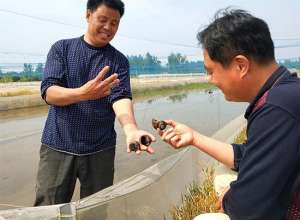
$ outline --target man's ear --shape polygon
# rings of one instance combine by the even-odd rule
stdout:
[[[234,60],[237,72],[239,73],[241,79],[245,77],[249,71],[250,69],[250,61],[246,56],[242,55],[238,55],[234,57]]]
[[[87,22],[88,22],[92,12],[91,11],[89,8],[86,12],[86,18]]]

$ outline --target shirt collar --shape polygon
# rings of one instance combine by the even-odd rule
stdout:
[[[84,36],[83,34],[80,38],[81,42],[86,46],[91,49],[96,50],[100,51],[98,50],[104,50],[110,46],[109,42],[107,45],[106,45],[102,47],[96,47],[90,44],[84,40]]]
[[[250,104],[247,108],[246,112],[244,116],[247,119],[252,112],[254,108],[257,101],[263,96],[266,91],[270,90],[275,83],[277,83],[277,80],[281,80],[281,79],[286,73],[290,73],[289,72],[284,66],[280,66],[268,79],[261,89],[259,91],[256,97],[255,98]]]

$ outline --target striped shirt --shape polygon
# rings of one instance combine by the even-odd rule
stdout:
[[[95,153],[106,149],[115,147],[116,143],[116,133],[114,129],[115,114],[112,108],[112,104],[116,101],[123,98],[132,98],[131,93],[129,73],[129,64],[127,58],[121,53],[109,44],[100,48],[94,47],[85,42],[82,37],[78,38],[57,41],[51,48],[48,55],[41,87],[41,94],[44,100],[46,99],[46,92],[49,87],[55,85],[67,88],[77,88],[83,85],[90,80],[94,79],[103,67],[110,66],[110,70],[106,77],[116,72],[120,81],[120,85],[114,88],[109,96],[95,100],[84,101],[62,107],[51,105],[49,111],[42,137],[42,143],[47,145],[55,150],[77,155],[83,155]]]

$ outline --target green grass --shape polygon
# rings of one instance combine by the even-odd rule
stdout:
[[[213,185],[214,175],[214,168],[208,168],[202,171],[204,175],[204,180],[201,184],[193,183],[189,186],[186,194],[182,196],[182,200],[181,205],[172,207],[172,209],[170,210],[173,220],[191,220],[198,215],[205,213],[217,212],[215,205],[218,199],[218,197]],[[234,138],[234,143],[240,144],[245,142],[247,138],[246,135],[246,127]]]
[[[246,132],[246,128],[243,128],[241,132],[239,132],[241,133],[237,135],[234,140],[234,143],[239,144],[243,144],[247,139]]]
[[[175,206],[170,210],[173,220],[191,220],[198,215],[204,213],[215,212],[217,211],[215,205],[218,199],[218,197],[213,185],[214,173],[214,168],[207,168],[202,171],[204,175],[204,180],[201,185],[197,184],[198,183],[193,183],[189,186],[188,191],[185,195],[182,196],[182,205],[178,206]]]
[[[133,88],[132,90],[133,98],[136,99],[145,99],[153,97],[157,97],[166,96],[173,94],[177,94],[180,92],[190,91],[195,90],[205,90],[214,89],[217,88],[212,85],[213,84],[206,83],[188,83],[186,84],[174,86],[170,86],[168,87],[164,86],[157,88],[144,88],[146,89],[140,88],[137,89]],[[2,92],[0,90],[0,97],[5,97],[18,96],[27,95],[38,94],[39,91],[33,91],[26,89],[15,89],[17,90]]]

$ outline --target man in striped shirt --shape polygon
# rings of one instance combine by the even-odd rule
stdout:
[[[114,129],[114,122],[117,117],[126,135],[127,143],[127,152],[130,152],[129,143],[139,140],[142,135],[149,135],[153,142],[155,139],[152,135],[138,128],[134,116],[129,75],[129,64],[127,59],[124,55],[109,44],[117,32],[120,20],[124,12],[124,3],[120,0],[88,0],[86,17],[88,25],[87,32],[81,37],[57,41],[51,48],[48,55],[41,87],[41,93],[43,98],[50,106],[49,112],[43,133],[39,167],[37,181],[35,206],[65,203],[71,201],[77,177],[81,182],[80,195],[81,199],[113,184],[115,148],[116,144],[116,133]],[[141,149],[153,154],[153,149],[142,145]]]

